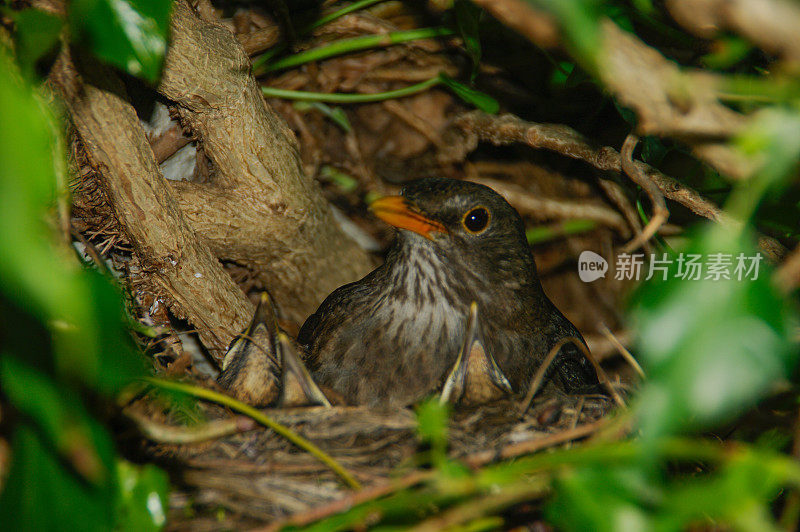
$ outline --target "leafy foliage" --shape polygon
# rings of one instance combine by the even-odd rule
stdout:
[[[123,491],[116,473],[118,460],[108,432],[88,406],[90,397],[102,396],[109,400],[125,385],[144,373],[144,365],[128,334],[120,290],[95,272],[81,270],[72,251],[53,229],[57,213],[67,213],[65,154],[58,124],[34,85],[34,66],[41,55],[51,49],[62,26],[58,20],[33,10],[18,14],[16,44],[24,77],[15,65],[7,48],[0,46],[0,69],[5,77],[0,87],[0,139],[0,312],[0,380],[6,398],[19,414],[12,440],[12,461],[0,500],[0,519],[8,529],[62,529],[107,530],[129,522],[140,530],[149,507],[166,504],[165,478],[153,468],[127,489],[147,492],[147,502],[128,497],[123,505]],[[147,68],[156,66],[151,55]],[[127,510],[115,513],[117,505]]]
[[[762,259],[757,278],[686,281],[677,277],[674,259],[664,281],[656,275],[635,293],[628,315],[638,335],[637,352],[648,376],[635,397],[630,414],[620,414],[617,424],[632,427],[635,436],[625,441],[599,441],[472,470],[447,456],[448,410],[434,400],[418,407],[418,432],[431,473],[418,484],[314,524],[320,531],[368,526],[404,527],[449,511],[467,529],[506,526],[503,511],[519,502],[545,499],[546,518],[564,530],[681,530],[695,526],[728,526],[743,530],[775,530],[772,504],[782,489],[800,490],[800,465],[764,443],[723,445],[701,435],[737,417],[766,397],[776,384],[792,378],[799,354],[793,338],[798,322],[794,297],[780,292],[771,283],[772,268]],[[56,45],[64,25],[59,18],[28,9],[14,14],[16,66],[8,50],[0,46],[0,124],[0,133],[0,386],[19,417],[12,438],[12,461],[0,499],[0,520],[8,529],[105,529],[158,530],[165,524],[167,476],[152,465],[137,467],[116,456],[109,433],[90,406],[92,397],[110,398],[145,371],[127,333],[119,290],[95,272],[80,270],[53,229],[58,207],[67,205],[63,141],[56,132],[61,129],[34,84],[37,65]],[[740,223],[698,226],[684,245],[666,253],[755,257],[755,235],[772,213],[762,211],[793,184],[800,155],[800,103],[796,71],[776,71],[768,76],[753,44],[744,37],[720,35],[696,61],[718,72],[720,98],[757,113],[741,134],[728,144],[758,168],[750,178],[733,183],[707,168],[700,187],[721,188],[728,215]],[[170,3],[157,0],[74,0],[70,5],[67,28],[74,42],[97,57],[152,83],[158,79],[166,47]],[[662,20],[652,1],[598,2],[591,0],[525,0],[557,20],[569,53],[557,57],[541,52],[554,68],[548,88],[566,91],[593,84],[600,91],[601,16],[630,32],[649,27],[666,43],[685,42],[686,36]],[[414,39],[459,34],[471,63],[470,83],[475,81],[481,59],[491,52],[481,33],[487,15],[468,0],[455,0],[448,15],[453,28],[430,28],[333,43],[323,48],[286,55],[287,47],[275,47],[253,63],[263,72]],[[401,97],[442,84],[465,102],[489,113],[499,112],[497,99],[443,74],[417,84],[381,94],[322,94],[264,89],[267,95],[310,101],[298,107],[322,112],[347,132],[351,126],[344,111],[320,102],[353,103]],[[663,138],[644,137],[641,158],[657,166],[680,150]],[[528,232],[531,243],[592,229],[594,223],[575,219],[558,228]],[[379,0],[361,0],[299,28],[300,36],[351,11],[376,4]],[[638,122],[634,112],[604,94],[603,103],[610,102],[631,129]],[[323,176],[344,189],[355,186],[351,177],[328,170]],[[799,230],[784,219],[786,235],[796,239]],[[790,214],[800,220],[796,201]]]
[[[95,55],[135,76],[139,76],[151,82],[156,81],[160,75],[161,67],[166,50],[171,3],[158,0],[76,0],[70,3],[69,20],[71,33],[80,42],[89,47]]]

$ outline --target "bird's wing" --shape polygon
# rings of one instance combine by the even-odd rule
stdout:
[[[571,342],[567,342],[560,350],[554,362],[560,382],[565,392],[572,394],[599,393],[601,389],[597,375],[593,366],[583,353],[581,349]]]

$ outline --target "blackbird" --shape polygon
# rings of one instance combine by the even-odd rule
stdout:
[[[397,237],[383,264],[360,280],[341,287],[331,293],[303,325],[297,338],[312,376],[321,387],[331,389],[349,403],[404,407],[444,386],[443,397],[451,401],[480,402],[508,393],[525,393],[535,372],[552,347],[567,337],[584,342],[579,332],[559,311],[543,292],[520,215],[498,194],[486,186],[459,180],[431,178],[408,183],[399,195],[373,201],[371,209],[376,216],[397,228]],[[560,349],[547,376],[568,394],[598,390],[597,373],[574,342],[566,342]]]

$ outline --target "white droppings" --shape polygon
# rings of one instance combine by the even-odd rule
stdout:
[[[201,278],[203,277],[202,273],[198,272],[196,272],[195,274],[194,272],[194,277],[197,278]]]

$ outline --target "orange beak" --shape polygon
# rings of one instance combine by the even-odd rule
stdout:
[[[379,218],[385,222],[400,229],[410,230],[427,238],[432,239],[430,233],[435,231],[442,232],[446,232],[445,227],[441,224],[422,215],[415,211],[413,205],[401,196],[387,196],[374,201],[369,206],[370,210]]]

